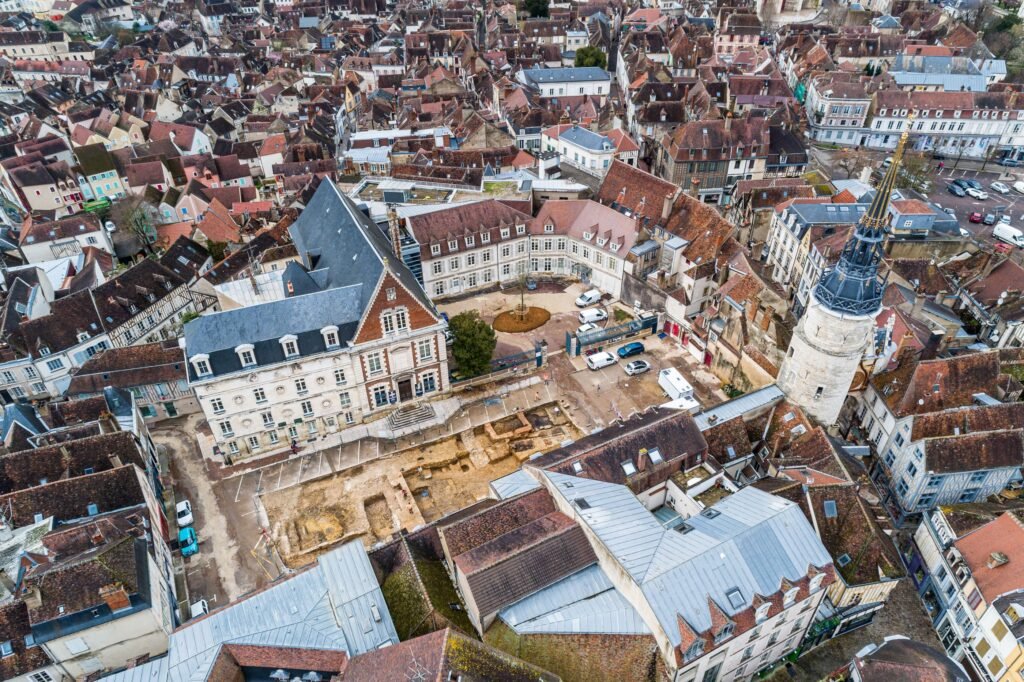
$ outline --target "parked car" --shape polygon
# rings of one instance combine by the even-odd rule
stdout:
[[[956,213],[954,209],[952,208],[947,207],[942,209],[945,213],[955,218],[956,217]]]
[[[621,358],[633,357],[632,356],[641,354],[646,350],[642,342],[631,342],[620,347],[617,351],[617,355]]]
[[[576,334],[578,336],[582,336],[601,328],[597,325],[592,323],[587,323],[578,327]]]
[[[972,179],[963,178],[959,181],[968,187],[973,188],[979,190],[984,189],[981,183],[976,180]]]
[[[984,225],[994,225],[997,221],[995,214],[989,213],[984,216],[983,221],[982,221]]]
[[[983,215],[978,212],[972,212],[968,217],[969,222],[974,223],[981,223],[983,219]]]
[[[1010,188],[1005,184],[999,181],[991,183],[990,188],[995,191],[1001,194],[1007,194],[1010,192]]]
[[[578,318],[581,323],[594,323],[606,320],[608,316],[605,310],[598,308],[589,308],[579,313]]]
[[[1012,186],[1013,190],[1021,194],[1024,194],[1024,181],[1016,181]]]
[[[584,308],[601,300],[601,292],[597,289],[592,289],[581,294],[575,301],[576,307]]]
[[[1005,158],[1001,158],[996,160],[996,164],[1007,167],[1018,167],[1024,164],[1022,161],[1014,159]]]
[[[990,197],[985,191],[971,187],[966,190],[966,194],[978,200],[986,200]]]
[[[999,217],[999,222],[1001,223],[1010,224],[1011,220],[1010,216],[1004,214]]]
[[[199,548],[197,536],[193,527],[189,526],[179,530],[178,537],[179,548],[183,557],[191,556],[198,553]]]
[[[586,358],[586,365],[592,370],[598,370],[616,363],[616,359],[614,355],[608,352],[599,352],[591,355]]]
[[[178,527],[181,528],[192,525],[194,521],[191,504],[188,500],[182,500],[176,504],[176,514]]]
[[[624,370],[627,375],[632,376],[638,375],[646,372],[651,369],[651,365],[648,361],[640,359],[642,360],[635,360],[628,363],[624,366]]]
[[[892,165],[893,161],[893,157],[888,157],[883,161],[882,166],[883,168],[887,169]]]
[[[951,184],[955,185],[965,190],[972,185],[969,185],[965,179],[959,178],[961,179],[956,179],[951,182]]]
[[[531,277],[526,280],[526,288],[531,291],[536,290],[537,286],[537,281]]]
[[[964,228],[960,227],[958,228],[959,232],[959,233],[962,238],[969,238],[971,237],[971,233],[967,230]]]
[[[947,190],[952,194],[958,197],[965,197],[966,193],[962,187],[958,185],[954,184],[947,185]]]

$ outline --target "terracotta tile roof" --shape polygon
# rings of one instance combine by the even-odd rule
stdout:
[[[216,198],[210,203],[209,208],[196,225],[196,230],[206,236],[209,241],[229,243],[239,243],[241,239],[239,227],[232,217],[228,208]]]
[[[41,646],[27,646],[26,638],[32,634],[27,605],[21,600],[16,600],[0,606],[0,641],[9,642],[12,648],[12,654],[0,658],[0,678],[7,680],[13,679],[49,665],[51,661]]]
[[[947,358],[919,361],[905,357],[896,369],[875,375],[871,380],[872,384],[895,415],[901,417],[972,404],[974,394],[987,392],[995,385],[999,375],[999,357],[997,352],[978,352]]]
[[[643,199],[645,209],[643,213],[659,222],[666,199],[671,200],[679,191],[679,187],[674,184],[631,165],[616,159],[611,164],[594,199],[606,205],[615,203],[635,213]]]
[[[288,669],[337,673],[342,671],[348,661],[346,653],[342,651],[241,644],[224,644],[221,651],[231,656],[239,666],[247,668]]]
[[[81,438],[61,444],[20,451],[0,457],[0,494],[6,494],[41,485],[43,481],[56,481],[60,479],[68,479],[113,469],[131,463],[144,470],[147,464],[134,440],[133,434],[122,431]]]
[[[490,682],[558,682],[558,677],[450,628],[446,628],[411,640],[363,654],[352,659],[340,677],[341,682],[377,682],[381,680],[409,680],[410,674],[421,675],[423,680],[486,680]]]
[[[144,386],[159,383],[170,383],[187,380],[187,373],[184,363],[183,351],[174,341],[168,341],[108,349],[94,356],[74,372],[66,392],[70,395],[101,393],[105,386],[125,388]]]
[[[462,554],[526,523],[556,511],[554,504],[547,492],[539,489],[530,493],[501,503],[465,519],[440,527],[440,532],[446,546],[448,556],[454,557]]]
[[[1005,512],[996,519],[958,539],[955,543],[968,565],[981,593],[990,604],[998,596],[1024,587],[1024,522],[1019,511]],[[989,563],[994,552],[1002,553],[1008,559],[1007,563],[990,568]]]
[[[978,433],[929,439],[924,442],[925,450],[925,459],[928,470],[940,473],[948,473],[1013,467],[1019,469],[1024,463],[1024,432],[1019,428],[1014,430]]]

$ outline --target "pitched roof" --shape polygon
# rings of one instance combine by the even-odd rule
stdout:
[[[107,386],[130,388],[162,383],[170,383],[187,380],[183,351],[174,340],[123,347],[111,348],[95,355],[74,371],[69,385],[65,392],[69,395],[91,394],[100,393]]]
[[[999,596],[1008,592],[1024,588],[1024,573],[1021,569],[1024,564],[1024,519],[1019,511],[1004,512],[997,518],[957,539],[954,544],[960,551],[968,565],[981,593],[989,603]],[[1003,553],[1008,561],[999,565],[989,566],[993,552]]]

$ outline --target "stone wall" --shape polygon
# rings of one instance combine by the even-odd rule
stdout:
[[[665,292],[650,284],[633,276],[624,273],[622,279],[620,300],[628,307],[632,307],[638,299],[641,304],[641,308],[648,310],[664,310],[666,296]]]

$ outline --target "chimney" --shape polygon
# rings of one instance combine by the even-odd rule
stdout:
[[[120,468],[123,464],[121,459],[118,454],[114,453],[109,453],[108,458],[113,468]]]
[[[730,133],[733,115],[730,110],[726,115],[724,123],[724,129],[726,133]]]
[[[762,331],[767,331],[770,325],[772,320],[772,316],[774,312],[774,307],[770,306],[766,306],[764,315],[761,320],[760,324]]]
[[[650,458],[647,448],[641,448],[638,455],[637,462],[637,467],[639,471],[645,471],[650,464]]]
[[[23,594],[22,598],[29,610],[39,609],[42,604],[40,591],[39,591],[38,587],[32,587]]]
[[[994,569],[999,567],[1008,563],[1009,559],[1005,553],[997,551],[991,553],[987,562],[987,567],[990,569]]]
[[[129,608],[131,605],[130,599],[126,590],[120,583],[113,583],[100,588],[99,595],[106,603],[113,612]]]

